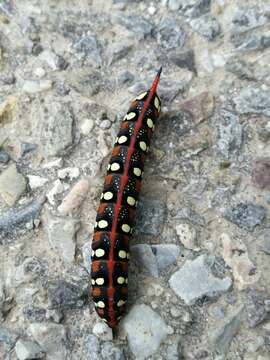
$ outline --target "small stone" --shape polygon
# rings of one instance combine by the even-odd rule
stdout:
[[[139,354],[141,359],[147,358],[156,352],[159,348],[162,342],[166,338],[167,332],[167,326],[162,318],[148,306],[144,304],[136,305],[131,309],[127,315],[123,320],[121,325],[126,332],[127,333],[128,341],[131,350],[135,357]]]
[[[133,246],[132,246],[131,250],[132,254],[132,256],[139,265],[140,267],[142,266],[146,272],[150,275],[154,277],[158,277],[158,268],[156,258],[152,250],[150,245],[146,244],[138,244]]]
[[[253,288],[249,288],[246,293],[245,307],[246,309],[248,322],[250,328],[253,328],[260,324],[264,321],[270,318],[270,314],[269,310],[265,305],[265,300],[267,299],[266,294]]]
[[[102,60],[101,57],[99,45],[95,36],[89,35],[84,37],[83,37],[77,42],[73,45],[74,49],[79,53],[81,53],[96,66],[100,65]]]
[[[221,279],[214,276],[211,272],[211,268],[215,261],[215,257],[207,257],[206,255],[202,255],[193,260],[187,260],[180,270],[176,271],[171,277],[169,281],[170,287],[174,290],[176,294],[184,300],[186,304],[190,305],[195,303],[197,300],[206,296],[210,297],[214,297],[228,290],[232,283],[231,279],[228,277]]]
[[[177,51],[170,51],[170,53],[168,55],[169,59],[177,66],[181,68],[187,69],[192,72],[196,75],[197,73],[196,65],[195,60],[195,55],[193,50],[180,51],[176,50]]]
[[[39,59],[43,61],[53,70],[57,70],[65,68],[67,64],[65,63],[64,59],[53,52],[54,51],[48,50],[43,50],[39,55]]]
[[[41,68],[43,67],[39,67],[35,69],[33,73],[36,77],[40,79],[44,77],[45,77],[46,73],[45,69]]]
[[[45,185],[48,181],[48,180],[49,179],[34,175],[27,175],[28,181],[29,181],[29,185],[32,190],[34,190]]]
[[[108,56],[107,54],[108,60],[108,64],[109,66],[118,61],[126,57],[129,52],[132,48],[132,44],[124,39],[122,40],[112,44],[108,49]]]
[[[118,348],[115,346],[114,346],[113,342],[106,342],[102,344],[101,353],[102,359],[107,360],[125,360],[126,358],[124,355],[123,351]]]
[[[161,272],[168,270],[168,269],[171,265],[175,264],[180,253],[180,247],[174,244],[160,244],[158,245],[152,245],[151,247],[156,259],[158,270]]]
[[[107,119],[103,120],[102,120],[99,126],[100,126],[101,129],[106,130],[110,128],[111,126],[111,122]]]
[[[40,347],[39,345],[32,341],[28,340],[19,339],[16,344],[15,347],[15,351],[17,356],[19,360],[36,359],[41,359],[44,357],[44,353]]]
[[[0,123],[4,121],[9,118],[12,114],[17,105],[18,100],[17,99],[16,97],[12,96],[8,96],[4,101],[0,103]]]
[[[98,323],[94,325],[93,330],[93,334],[105,341],[112,340],[113,340],[113,336],[112,329],[107,325],[103,322],[98,322]]]
[[[258,188],[263,189],[270,189],[270,158],[259,158],[254,161],[253,165],[252,174],[252,178],[253,182]]]
[[[90,184],[86,178],[82,178],[82,179],[78,181],[70,191],[65,197],[62,202],[57,208],[58,212],[62,215],[66,215],[79,208],[87,195],[89,188]]]
[[[48,212],[44,218],[44,226],[47,233],[48,239],[51,245],[56,251],[60,257],[62,257],[65,262],[70,263],[74,262],[75,250],[75,240],[76,234],[79,229],[80,225],[79,221],[70,218],[66,218],[52,217]]]
[[[196,229],[189,224],[187,223],[182,223],[176,226],[176,232],[179,238],[179,239],[184,246],[184,247],[188,249],[193,250],[196,248],[196,237],[197,239]]]
[[[157,31],[157,40],[160,45],[166,49],[181,48],[184,46],[186,39],[186,34],[183,28],[179,26],[175,18],[171,17],[164,17],[159,24]]]
[[[233,155],[238,153],[241,147],[242,143],[242,133],[243,131],[238,116],[231,111],[223,108],[218,112],[217,122],[218,130],[217,137],[217,145],[218,151],[223,160],[229,160]]]
[[[189,23],[192,29],[209,40],[211,41],[215,39],[217,35],[221,34],[220,33],[220,25],[217,19],[213,16],[209,14],[202,16],[197,19],[191,19]]]
[[[17,339],[18,339],[19,335],[7,328],[3,326],[0,326],[0,344],[1,348],[3,346],[6,351],[7,352],[8,352],[13,348],[15,344]],[[1,355],[1,351],[0,353]]]
[[[100,345],[98,339],[95,335],[89,334],[90,335],[87,334],[84,340],[84,359],[87,360],[100,360],[100,353],[99,355],[100,349]]]
[[[29,94],[34,94],[50,90],[51,89],[52,89],[53,84],[51,80],[46,80],[40,79],[42,80],[25,80],[23,84],[22,89],[23,91]]]
[[[196,124],[200,123],[205,120],[212,116],[215,106],[215,100],[212,94],[208,92],[204,92],[196,96],[186,100],[181,104],[181,109],[182,109],[189,112],[192,116],[195,123]]]
[[[131,72],[127,71],[125,71],[120,74],[119,79],[120,84],[125,84],[129,82],[132,82],[134,80],[134,76]]]
[[[85,119],[82,123],[80,127],[81,133],[84,135],[88,135],[92,130],[94,126],[94,121],[91,119]]]
[[[145,19],[144,18],[134,14],[129,14],[131,15],[124,16],[122,12],[116,12],[112,13],[112,22],[114,23],[118,23],[123,26],[127,28],[129,30],[137,34],[140,40],[141,39],[145,38],[146,36],[151,34],[153,27],[153,25],[151,24]]]
[[[10,157],[8,153],[4,150],[0,150],[0,163],[4,163],[4,164],[8,163],[8,162],[10,159]]]
[[[253,86],[243,88],[240,92],[239,95],[233,98],[234,104],[235,102],[236,110],[241,114],[259,114],[267,116],[270,116],[270,103],[269,90],[265,90],[261,88]]]
[[[244,289],[246,287],[251,284],[255,283],[259,280],[260,274],[256,269],[253,263],[249,259],[246,246],[240,241],[236,242],[231,239],[228,234],[224,233],[219,236],[223,247],[223,257],[226,263],[232,270],[233,275],[235,282],[235,287],[240,290]]]
[[[68,179],[72,180],[76,178],[80,175],[80,171],[79,168],[75,167],[68,167],[66,168],[65,168],[58,170],[58,178],[63,179],[70,178]]]
[[[169,0],[168,4],[169,8],[169,9],[173,11],[178,10],[187,17],[194,18],[198,17],[210,11],[211,0]]]
[[[66,331],[64,326],[60,324],[48,323],[32,323],[29,327],[29,331],[35,340],[46,354],[46,359],[51,360],[64,360],[67,356],[67,350],[66,346],[67,342]]]
[[[56,280],[48,282],[48,291],[49,309],[66,309],[82,307],[84,304],[84,290],[81,286],[77,286],[64,280]]]
[[[26,181],[23,175],[19,173],[17,169],[16,164],[10,164],[0,175],[0,195],[3,199],[9,206],[13,206],[23,193],[25,192],[26,188]]]
[[[226,71],[230,72],[237,76],[238,78],[242,80],[244,79],[248,80],[252,80],[254,79],[254,75],[253,70],[249,64],[247,63],[242,59],[234,56],[227,61],[225,67]]]
[[[145,198],[141,198],[138,207],[137,215],[136,230],[140,233],[148,235],[152,235],[156,236],[160,234],[162,230],[165,221],[166,215],[166,206],[165,202],[158,200],[148,200]]]
[[[92,256],[92,247],[90,243],[88,242],[84,244],[81,249],[83,258],[83,265],[88,273],[89,272],[90,272],[92,260],[91,258]]]
[[[21,148],[21,156],[23,156],[28,153],[35,150],[38,147],[37,144],[26,143],[22,143]]]
[[[264,229],[260,234],[258,238],[258,245],[259,249],[269,255],[270,255],[270,229]]]
[[[266,210],[263,206],[250,203],[240,203],[230,208],[226,208],[224,212],[224,216],[227,220],[248,231],[252,232],[256,226],[261,225],[266,216]]]
[[[221,354],[225,354],[229,349],[232,340],[240,328],[241,322],[242,322],[243,306],[233,310],[233,312],[223,320],[219,318],[218,324],[214,324],[214,328],[210,329],[209,334],[211,341],[214,350]]]
[[[44,169],[50,169],[55,167],[58,168],[62,167],[63,163],[63,162],[62,158],[57,158],[59,159],[56,159],[52,161],[45,163],[43,166]]]
[[[53,186],[47,193],[46,196],[48,200],[51,205],[55,205],[55,196],[65,191],[65,187],[62,182],[58,179],[59,180],[54,181]]]

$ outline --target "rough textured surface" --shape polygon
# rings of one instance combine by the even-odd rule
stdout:
[[[269,159],[270,149],[270,65],[269,0],[82,0],[78,1],[0,0],[0,343],[0,360],[15,360],[26,357],[68,360],[136,360],[144,353],[150,360],[265,360],[270,358],[269,314],[270,284],[270,189]],[[157,70],[162,64],[163,70],[158,93],[162,101],[162,114],[157,124],[145,167],[143,184],[131,246],[128,315],[121,321],[113,339],[110,330],[97,319],[88,289],[91,260],[91,242],[97,207],[109,156],[120,122],[132,98],[149,86]],[[126,318],[131,326],[128,332],[124,329]],[[153,330],[148,315],[155,326]]]

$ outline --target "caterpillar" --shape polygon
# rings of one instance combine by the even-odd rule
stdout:
[[[149,90],[138,95],[131,103],[130,107],[121,124],[107,169],[104,185],[96,218],[92,246],[91,282],[92,286],[92,296],[97,313],[111,328],[115,328],[125,311],[128,293],[128,272],[129,250],[129,239],[132,233],[132,226],[141,186],[145,157],[148,151],[155,124],[161,110],[161,102],[156,92],[162,69],[160,68]]]

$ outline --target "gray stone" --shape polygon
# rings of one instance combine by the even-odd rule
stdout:
[[[99,355],[100,350],[100,346],[98,338],[94,335],[90,334],[89,336],[88,334],[84,340],[84,352],[85,360],[100,360],[100,353]]]
[[[133,81],[134,80],[134,76],[131,72],[127,71],[125,71],[121,73],[119,77],[119,81],[121,84],[125,84]]]
[[[270,229],[264,229],[260,234],[258,240],[258,245],[259,249],[269,255],[270,255]]]
[[[15,11],[14,6],[12,1],[8,0],[2,0],[0,4],[0,15],[1,13],[1,12],[7,16],[11,16],[13,15]]]
[[[93,334],[105,341],[112,340],[113,340],[113,333],[111,328],[104,322],[99,322],[95,324],[93,328]]]
[[[131,251],[132,256],[139,265],[140,267],[142,266],[145,272],[150,275],[154,277],[158,277],[158,268],[156,258],[152,250],[150,245],[146,244],[140,244],[132,246]]]
[[[140,233],[147,235],[152,235],[156,236],[160,234],[162,230],[166,217],[166,206],[165,202],[158,200],[152,200],[154,199],[149,200],[145,198],[141,198],[138,206],[136,218],[136,226],[135,230]]]
[[[15,349],[16,354],[19,360],[37,359],[41,359],[44,357],[44,353],[40,347],[39,345],[32,341],[28,340],[19,339],[16,344]]]
[[[180,93],[184,92],[185,89],[187,85],[187,83],[183,81],[177,80],[167,79],[169,80],[163,80],[163,81],[159,86],[159,94],[162,99],[164,105],[171,103],[177,96]]]
[[[60,155],[66,152],[67,148],[71,146],[73,142],[73,122],[74,120],[71,108],[70,108],[69,104],[65,104],[55,99],[41,108],[39,116],[40,116],[39,120],[41,123],[41,143],[42,143],[44,152],[46,157],[51,157]]]
[[[112,342],[106,342],[104,343],[103,343],[101,351],[102,359],[105,360],[125,360],[126,358],[124,355],[123,351],[115,346]]]
[[[14,347],[14,346],[19,336],[18,334],[17,334],[13,331],[3,326],[0,326],[0,345],[3,346],[7,353],[8,352]]]
[[[270,159],[269,157],[266,157],[262,158],[256,158],[253,163],[252,176],[252,180],[255,186],[261,189],[270,189]]]
[[[242,319],[243,307],[240,307],[234,310],[232,313],[223,320],[219,319],[218,324],[215,324],[214,328],[210,329],[209,334],[214,350],[219,353],[222,354],[226,353],[229,349],[232,340],[240,328],[241,323]]]
[[[182,207],[184,208],[176,209],[175,217],[178,219],[188,220],[191,224],[195,225],[204,226],[205,224],[205,219],[199,214],[191,208],[189,207]]]
[[[94,71],[90,71],[88,67],[84,67],[82,68],[77,70],[69,75],[68,81],[70,86],[80,94],[88,98],[90,98],[94,95],[98,94],[103,84],[102,79],[102,77],[99,71],[95,70]]]
[[[108,60],[108,64],[109,66],[114,63],[124,58],[129,52],[132,48],[132,44],[129,42],[125,40],[120,41],[120,40],[117,42],[116,42],[109,46],[108,51],[108,56],[107,54]]]
[[[168,56],[171,61],[177,66],[181,68],[185,68],[189,70],[190,71],[194,72],[195,76],[197,74],[197,70],[196,68],[194,51],[193,50],[179,51],[178,50],[170,52]]]
[[[64,280],[56,280],[48,282],[48,293],[49,309],[65,309],[83,307],[85,300],[85,290],[82,286],[78,286],[68,282]]]
[[[4,163],[4,164],[8,163],[8,162],[10,159],[10,157],[8,153],[4,150],[0,150],[0,163]]]
[[[252,80],[254,79],[254,75],[252,67],[246,62],[242,59],[237,57],[232,57],[226,62],[225,69],[229,72],[233,73],[235,75],[240,79]]]
[[[29,305],[28,305],[24,307],[22,311],[25,318],[27,320],[31,322],[40,322],[45,321],[46,317],[46,309]]]
[[[215,39],[217,35],[219,35],[221,30],[220,25],[217,19],[213,16],[209,14],[201,16],[197,19],[191,19],[189,23],[191,27],[193,30],[201,35],[211,41]]]
[[[184,246],[185,248],[193,250],[196,248],[196,242],[197,236],[196,229],[193,227],[188,223],[181,223],[176,226],[176,232],[178,236],[180,241]]]
[[[99,65],[101,64],[101,57],[99,45],[95,36],[91,35],[88,35],[83,37],[78,41],[73,44],[74,49],[78,52],[83,54],[89,60],[94,64]]]
[[[231,41],[237,50],[244,52],[251,51],[259,50],[263,50],[270,47],[270,36],[263,35],[254,33],[237,33],[231,35]]]
[[[161,317],[148,306],[144,304],[136,305],[131,309],[127,315],[123,320],[121,325],[127,334],[129,346],[133,354],[139,359],[145,359],[155,353],[159,348],[162,342],[166,337],[168,331],[167,326]]]
[[[31,94],[35,94],[44,92],[52,89],[52,86],[53,84],[51,80],[43,79],[39,80],[24,80],[22,87],[22,90],[26,93]]]
[[[76,234],[80,226],[80,221],[69,218],[63,218],[52,216],[47,213],[44,218],[45,222],[45,230],[47,233],[48,239],[52,247],[56,250],[60,257],[62,257],[65,262],[71,263],[74,261],[75,249],[76,243],[75,245],[75,240]]]
[[[177,10],[181,10],[179,11],[189,17],[194,18],[198,17],[204,14],[210,10],[210,8],[211,0],[169,0],[168,5],[170,10],[174,11]]]
[[[243,33],[248,31],[262,26],[267,23],[269,19],[267,15],[267,10],[262,7],[252,7],[246,6],[242,8],[238,8],[234,15],[232,20],[233,26],[232,32],[235,33]]]
[[[114,23],[118,23],[123,26],[127,28],[129,30],[137,34],[137,35],[140,39],[144,38],[152,32],[153,26],[152,24],[142,17],[139,16],[135,14],[123,15],[122,11],[121,13],[114,12],[113,14],[112,12],[112,20]]]
[[[269,320],[270,316],[270,314],[269,310],[266,305],[268,299],[265,293],[254,288],[249,288],[246,293],[245,306],[247,317],[248,323],[250,328],[254,328],[255,327],[261,323],[266,320]]]
[[[240,123],[238,116],[231,111],[223,108],[218,112],[217,123],[217,148],[220,155],[224,160],[228,160],[234,155],[238,153],[241,147],[242,143],[242,126]]]
[[[169,281],[170,287],[174,290],[176,294],[184,300],[187,305],[194,304],[197,300],[202,298],[206,296],[209,297],[214,297],[228,290],[232,283],[231,279],[228,277],[222,279],[214,276],[211,271],[215,261],[215,257],[207,257],[206,255],[202,255],[193,260],[187,260],[180,270],[179,270],[172,275]]]
[[[175,264],[178,257],[180,253],[180,247],[174,244],[161,244],[159,245],[152,245],[151,247],[154,254],[156,258],[157,266],[159,271],[162,272],[168,269],[171,265]]]
[[[230,208],[226,208],[224,212],[224,217],[231,222],[244,229],[248,231],[253,231],[257,225],[261,225],[266,216],[266,210],[263,206],[250,203],[240,203]]]
[[[10,206],[13,206],[23,193],[25,192],[26,188],[26,181],[23,175],[19,173],[17,169],[16,164],[10,164],[0,175],[0,195],[5,202]]]
[[[171,17],[166,17],[161,20],[157,29],[157,40],[160,45],[164,48],[167,49],[182,48],[184,45],[186,40],[186,36],[185,32],[183,28],[179,26],[175,18]]]
[[[29,327],[29,331],[34,339],[40,346],[43,351],[46,352],[46,359],[51,360],[64,360],[67,356],[67,348],[66,346],[67,342],[66,331],[64,326],[59,324],[49,323],[32,323]]]
[[[21,146],[21,156],[23,156],[30,152],[31,152],[37,149],[38,145],[37,144],[27,143],[22,143]]]
[[[270,91],[260,88],[256,86],[250,86],[242,89],[238,96],[234,97],[233,100],[235,104],[237,111],[241,114],[259,114],[261,115],[270,116]]]

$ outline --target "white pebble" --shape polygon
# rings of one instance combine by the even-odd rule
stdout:
[[[62,169],[58,170],[58,178],[62,179],[69,178],[72,180],[73,179],[77,178],[80,174],[79,168],[75,167],[69,167]]]
[[[48,180],[49,179],[34,175],[28,175],[27,177],[29,181],[30,188],[33,190],[40,187],[44,186],[48,181]]]
[[[104,341],[108,341],[113,340],[113,336],[112,329],[108,327],[105,323],[101,322],[98,322],[98,323],[94,325],[93,330],[93,334],[100,338]]]
[[[84,135],[88,135],[90,133],[94,126],[94,121],[91,119],[84,119],[80,127],[81,133]]]

